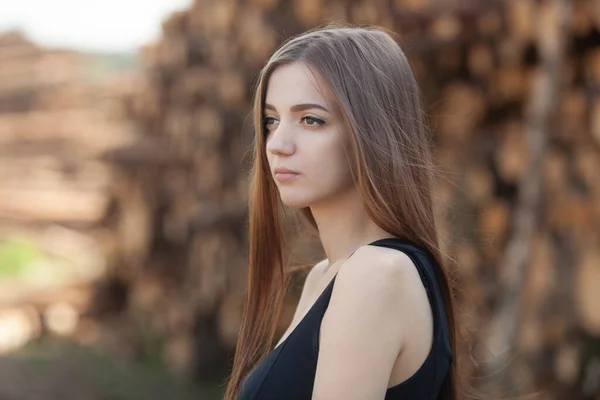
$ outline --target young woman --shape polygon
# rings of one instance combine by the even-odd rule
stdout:
[[[432,158],[430,133],[425,122],[418,87],[407,58],[392,37],[378,28],[328,27],[308,32],[288,41],[272,55],[261,73],[254,102],[255,144],[250,196],[250,254],[248,293],[232,372],[225,396],[226,400],[278,400],[456,399],[455,334],[452,292],[439,248],[432,204],[432,177],[435,170]],[[278,217],[280,202],[301,212],[317,230],[327,257],[309,271],[292,323],[279,342],[273,347],[274,332],[284,290],[284,240]]]

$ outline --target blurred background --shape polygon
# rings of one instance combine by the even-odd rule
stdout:
[[[286,38],[323,23],[337,21],[378,25],[396,33],[417,74],[434,134],[436,157],[446,176],[436,182],[435,200],[443,245],[458,261],[461,333],[467,341],[469,383],[491,398],[537,393],[541,399],[600,399],[600,0],[251,0],[107,1],[101,2],[24,0],[0,5],[0,399],[17,399],[221,399],[230,366],[244,300],[247,252],[248,150],[253,141],[249,113],[256,74],[274,49]],[[316,261],[324,256],[316,235],[285,221],[297,263]],[[278,331],[281,335],[290,323],[306,272],[298,270],[287,294]]]

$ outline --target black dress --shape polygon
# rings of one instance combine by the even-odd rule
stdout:
[[[319,332],[322,319],[328,305],[337,273],[304,317],[286,339],[274,349],[257,365],[248,373],[243,382],[237,400],[311,400],[317,363],[319,344]],[[429,298],[434,320],[433,344],[427,357],[416,373],[403,382],[387,389],[385,399],[390,400],[417,399],[421,400],[436,399],[449,370],[453,356],[450,345],[449,332],[442,296],[434,270],[434,260],[425,249],[407,240],[395,238],[384,238],[368,244],[396,249],[408,255],[416,266]]]

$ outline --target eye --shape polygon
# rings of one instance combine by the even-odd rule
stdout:
[[[325,122],[322,120],[318,118],[310,116],[307,116],[302,118],[303,121],[306,121],[307,125],[312,126],[319,126],[324,124]]]
[[[264,117],[263,120],[263,126],[268,129],[269,128],[273,126],[276,122],[277,120],[273,117]]]

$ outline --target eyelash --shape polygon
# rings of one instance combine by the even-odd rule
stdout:
[[[318,126],[324,125],[326,121],[324,121],[319,118],[311,116],[306,116],[301,119],[302,120],[307,120],[307,119],[311,120]],[[276,119],[272,117],[265,117],[263,120],[263,125],[265,129],[268,129],[267,123],[271,120],[272,120]],[[314,125],[308,125],[311,126],[316,126]]]

